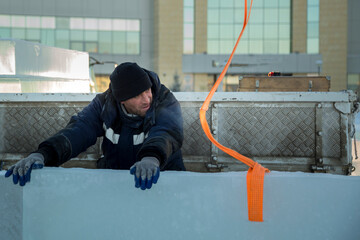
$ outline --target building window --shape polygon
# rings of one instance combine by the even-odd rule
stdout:
[[[183,32],[184,36],[183,43],[183,50],[184,54],[193,54],[194,52],[194,0],[185,0],[183,1],[184,5],[184,28]]]
[[[69,46],[70,40],[69,42],[70,37],[69,30],[63,29],[56,29],[55,32],[55,43],[56,47],[65,48],[69,49],[71,47]]]
[[[258,0],[253,2],[251,13],[248,24],[243,34],[236,51],[237,54],[286,54],[290,53],[290,48],[291,0]],[[232,50],[243,26],[244,16],[244,1],[240,0],[208,0],[207,24],[208,32],[208,54],[229,54]]]
[[[110,19],[90,18],[68,17],[36,16],[4,15],[0,15],[0,38],[14,38],[41,43],[45,45],[71,49],[75,50],[99,53],[112,54],[119,54],[136,55],[140,54],[140,20],[134,19]]]
[[[307,53],[319,53],[319,0],[308,0],[307,3]]]

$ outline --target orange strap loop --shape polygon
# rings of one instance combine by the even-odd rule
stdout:
[[[247,176],[247,184],[248,212],[248,216],[250,221],[263,221],[263,188],[264,178],[265,172],[269,172],[270,171],[257,163],[256,162],[254,168],[249,168]]]
[[[247,174],[247,183],[248,205],[248,213],[250,221],[263,221],[263,184],[265,172],[269,172],[269,170],[263,167],[259,164],[251,159],[244,156],[233,150],[222,145],[218,142],[214,138],[211,133],[206,119],[206,112],[208,109],[209,104],[214,94],[221,82],[226,73],[231,62],[234,54],[248,22],[250,15],[253,0],[251,2],[249,11],[249,15],[247,15],[247,0],[245,0],[244,23],[240,34],[229,58],[226,64],[219,77],[210,91],[201,108],[199,115],[201,124],[205,134],[213,144],[226,153],[249,166],[250,167]]]

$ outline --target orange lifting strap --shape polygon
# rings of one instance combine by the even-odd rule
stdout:
[[[250,221],[263,221],[263,185],[265,172],[269,172],[268,169],[263,167],[259,164],[251,159],[244,156],[233,150],[222,145],[214,139],[210,131],[208,124],[206,120],[206,112],[208,108],[210,101],[222,80],[227,71],[242,35],[248,22],[251,10],[253,0],[251,2],[249,11],[249,15],[247,15],[247,0],[245,0],[244,23],[240,34],[235,45],[231,54],[224,68],[219,77],[210,91],[200,110],[199,116],[202,127],[206,135],[213,144],[226,153],[249,166],[250,167],[247,174],[248,215]]]

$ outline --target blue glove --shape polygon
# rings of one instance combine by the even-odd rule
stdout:
[[[160,163],[158,159],[154,157],[145,157],[140,161],[135,163],[130,169],[130,174],[134,175],[135,183],[135,187],[137,188],[141,187],[142,190],[149,189],[151,188],[153,183],[156,184],[159,178],[160,173],[160,169],[159,167]]]
[[[13,175],[13,181],[16,185],[19,181],[19,186],[23,186],[27,183],[25,182],[30,182],[31,173],[32,169],[38,169],[43,168],[44,164],[44,157],[42,154],[38,153],[32,153],[27,157],[19,161],[15,164],[10,167],[5,174],[6,178],[12,175]]]

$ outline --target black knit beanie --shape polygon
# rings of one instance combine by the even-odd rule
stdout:
[[[126,62],[117,66],[114,70],[110,76],[110,83],[111,90],[113,95],[117,101],[124,101],[136,96],[148,89],[153,85],[147,73],[140,67],[135,63]]]

